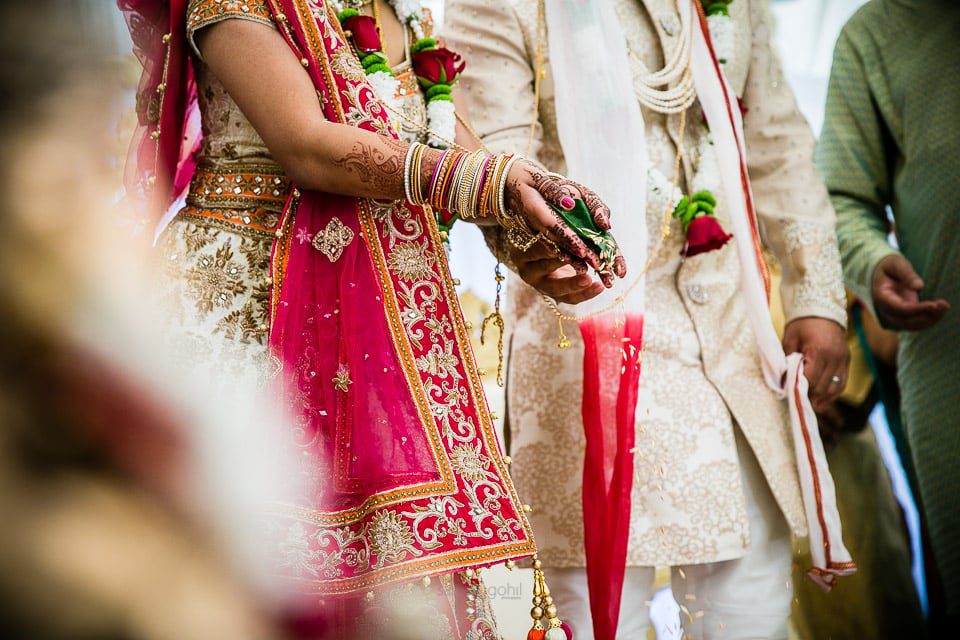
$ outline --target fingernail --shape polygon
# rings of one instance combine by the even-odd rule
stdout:
[[[568,196],[564,196],[560,201],[562,207],[566,210],[572,210],[575,206],[575,202],[572,198]]]

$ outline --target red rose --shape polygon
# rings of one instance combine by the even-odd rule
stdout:
[[[414,71],[418,77],[432,84],[443,84],[452,85],[465,67],[465,62],[461,62],[460,55],[444,47],[421,51],[413,55],[412,60]]]
[[[719,249],[725,245],[733,236],[726,233],[715,217],[708,215],[696,218],[690,222],[687,232],[687,242],[682,252],[684,256],[689,257]]]
[[[441,227],[449,229],[458,218],[456,214],[454,214],[445,208],[435,210],[437,215],[438,221]]]
[[[378,30],[374,18],[364,15],[358,15],[347,19],[342,24],[343,28],[347,31],[351,32],[353,42],[358,50],[365,54],[380,52],[382,48],[381,38]]]

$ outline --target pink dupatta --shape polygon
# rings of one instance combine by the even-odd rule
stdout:
[[[306,479],[306,492],[295,502],[270,508],[271,537],[278,553],[278,572],[296,591],[311,596],[358,595],[374,588],[531,555],[535,550],[530,529],[502,458],[433,214],[405,203],[385,203],[294,189],[286,208],[272,255],[272,318],[270,348],[281,364],[280,389],[296,422],[294,438],[302,466],[291,471]],[[186,0],[118,0],[128,19],[144,69],[140,95],[141,131],[134,143],[129,188],[150,198],[155,219],[168,207],[194,170],[190,158],[194,143],[183,136],[196,105],[185,35]],[[316,86],[319,104],[328,120],[397,137],[330,9],[318,0],[270,0],[275,22]]]

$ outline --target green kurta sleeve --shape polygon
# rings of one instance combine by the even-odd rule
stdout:
[[[886,212],[887,205],[891,203],[892,165],[896,147],[879,110],[878,102],[889,97],[875,95],[863,63],[863,53],[845,30],[840,37],[836,46],[828,92],[825,121],[816,156],[819,167],[825,179],[837,216],[837,232],[844,268],[844,276],[848,288],[873,309],[871,286],[873,273],[880,260],[896,251],[887,240],[890,230]]]

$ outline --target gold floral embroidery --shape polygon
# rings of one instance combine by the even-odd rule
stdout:
[[[333,380],[335,388],[339,391],[343,392],[347,392],[352,382],[350,377],[349,368],[345,365],[341,363]]]
[[[345,225],[338,218],[334,217],[330,221],[326,227],[315,235],[312,241],[312,246],[317,250],[324,254],[331,262],[337,261],[341,256],[345,248],[353,241],[355,234],[352,230]]]
[[[451,463],[455,471],[471,482],[478,482],[482,480],[486,477],[488,465],[490,461],[489,457],[481,453],[479,446],[475,448],[465,444],[456,446],[451,453]]]
[[[192,33],[216,22],[231,18],[247,19],[272,25],[272,20],[266,0],[192,0],[188,9],[187,25],[188,33]]]
[[[248,290],[242,279],[242,266],[234,260],[234,253],[229,242],[218,248],[213,256],[201,255],[192,269],[186,274],[189,294],[194,298],[197,310],[202,313],[209,313],[216,307],[228,308],[236,297]]]
[[[794,257],[796,263],[805,263],[806,268],[796,289],[794,307],[805,310],[816,309],[829,310],[837,321],[845,320],[846,294],[844,286],[840,255],[833,226],[817,221],[784,220],[780,220],[787,249]]]
[[[422,280],[430,277],[435,260],[435,256],[427,250],[425,246],[415,242],[406,242],[395,247],[388,257],[388,266],[403,280]]]
[[[337,74],[342,75],[354,82],[363,82],[365,78],[363,70],[356,56],[350,48],[343,47],[336,50],[331,56],[331,67]]]
[[[388,510],[378,512],[372,516],[367,532],[371,553],[376,556],[378,565],[393,563],[403,559],[406,554],[417,555],[417,550],[413,547],[414,539],[412,531],[408,523],[398,514]]]

